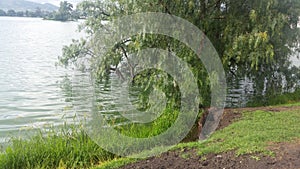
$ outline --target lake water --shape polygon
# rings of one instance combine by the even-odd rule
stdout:
[[[0,141],[2,143],[10,137],[25,134],[30,129],[62,124],[65,118],[70,118],[75,114],[70,111],[68,112],[71,103],[67,101],[72,97],[68,90],[70,86],[66,85],[72,73],[64,68],[54,66],[58,60],[58,56],[62,54],[62,47],[71,43],[72,38],[78,39],[81,35],[76,31],[78,22],[66,22],[46,21],[39,18],[22,18],[0,17]]]
[[[69,120],[72,121],[75,114],[88,112],[90,107],[89,92],[85,90],[90,90],[88,79],[84,76],[79,75],[70,70],[54,66],[58,60],[58,56],[62,54],[62,47],[71,43],[71,39],[77,39],[83,35],[77,32],[78,22],[65,22],[47,21],[37,18],[22,18],[0,17],[0,144],[5,142],[12,136],[18,136],[25,137],[28,133],[34,129],[45,128],[56,125],[60,125]],[[106,97],[101,97],[100,102],[102,107],[110,107],[113,99],[118,97],[117,91],[113,96],[110,91],[102,90],[101,92]],[[246,101],[240,99],[241,90],[233,92],[230,102],[234,102],[231,100],[236,98],[241,107]],[[116,107],[112,107],[113,111],[105,110],[106,115],[116,117]],[[293,63],[300,65],[299,59],[293,58]]]

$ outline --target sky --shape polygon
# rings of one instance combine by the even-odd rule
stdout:
[[[57,6],[59,6],[59,3],[63,0],[27,0],[30,1],[40,3],[49,3],[53,4]],[[79,2],[83,0],[66,0],[69,2],[73,4],[74,5],[75,5]]]

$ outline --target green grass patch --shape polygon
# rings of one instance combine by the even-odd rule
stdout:
[[[43,169],[52,168],[88,168],[94,165],[97,165],[101,162],[107,161],[115,158],[115,155],[105,151],[92,141],[83,130],[78,130],[76,126],[68,126],[58,131],[53,129],[46,135],[41,132],[41,133],[32,137],[27,140],[14,139],[14,137],[11,141],[11,146],[8,147],[4,153],[0,155],[0,168],[7,169],[17,169],[45,168]]]
[[[236,151],[237,155],[244,154],[250,154],[259,152],[271,155],[273,153],[266,149],[266,148],[270,142],[278,142],[291,141],[300,138],[300,125],[299,121],[300,117],[300,110],[293,110],[295,111],[275,112],[258,111],[254,112],[244,112],[242,120],[238,121],[223,129],[215,132],[209,139],[201,143],[196,142],[192,143],[179,144],[176,148],[197,148],[200,155],[211,153],[218,153],[232,150]]]
[[[136,162],[139,159],[127,158],[119,158],[105,162],[98,166],[93,168],[94,169],[115,169],[126,165],[132,163]]]
[[[268,143],[292,141],[300,138],[300,110],[290,110],[292,111],[274,112],[262,111],[248,112],[244,112],[243,116],[240,120],[221,130],[215,132],[209,139],[202,142],[198,142],[182,143],[174,147],[172,150],[189,149],[194,149],[198,150],[199,155],[203,155],[202,158],[205,159],[205,155],[209,153],[219,153],[229,151],[235,151],[237,155],[259,153],[263,153],[267,155],[274,156],[273,152],[267,149]],[[135,160],[123,158],[124,159],[117,159],[98,166],[97,169],[110,169],[117,168],[121,166],[125,165],[131,162],[135,162]],[[180,155],[184,158],[188,158],[188,156],[184,153]],[[256,156],[251,157],[259,160]],[[284,105],[287,106],[295,106],[294,105]]]
[[[27,139],[12,138],[10,142],[10,146],[6,149],[4,153],[0,154],[0,169],[11,169],[18,168],[22,169],[37,168],[87,168],[113,160],[118,165],[123,164],[127,161],[131,161],[133,160],[121,159],[121,162],[115,159],[120,157],[106,151],[95,143],[85,132],[82,126],[78,125],[65,125],[60,128],[53,128],[46,132],[41,132]],[[167,130],[174,122],[177,118],[179,112],[170,109],[166,109],[159,118],[152,122],[152,123],[140,125],[132,124],[116,127],[123,135],[125,135],[137,138],[145,138],[155,136]],[[115,140],[112,135],[106,139],[108,139],[109,147],[114,146],[113,141],[116,143],[121,140]],[[137,153],[143,145],[130,145],[124,147],[132,147],[134,152],[137,146]]]
[[[11,144],[7,149],[5,153],[0,155],[0,168],[6,169],[15,168],[90,168],[105,169],[116,168],[137,161],[137,159],[121,158],[104,150],[91,140],[80,126],[64,126],[59,132],[53,129],[45,135],[41,133],[26,140],[12,139]],[[175,150],[186,148],[193,149],[197,149],[200,155],[204,155],[210,153],[219,153],[232,150],[236,151],[237,155],[257,153],[273,154],[266,148],[270,142],[283,142],[295,140],[300,138],[300,110],[289,110],[291,111],[275,112],[262,111],[248,112],[244,112],[243,116],[240,120],[221,130],[215,132],[208,140],[201,142],[182,143],[172,148]],[[127,130],[119,130],[133,137],[141,137],[143,138],[156,135],[170,127],[177,115],[170,110],[168,110],[156,121],[150,125],[129,127],[125,126]],[[290,104],[284,106],[294,106],[298,104]],[[184,153],[182,156],[188,158]]]
[[[166,109],[159,118],[150,123],[133,123],[126,125],[121,126],[117,128],[119,131],[120,132],[125,135],[136,138],[147,138],[151,137],[156,136],[164,132],[173,125],[178,116],[179,112],[179,111],[168,109]]]

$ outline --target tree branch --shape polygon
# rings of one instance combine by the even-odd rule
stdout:
[[[127,61],[130,68],[131,79],[132,78],[134,77],[134,67],[131,63],[126,51],[124,47],[120,45],[121,46],[119,46],[124,54],[125,57]]]

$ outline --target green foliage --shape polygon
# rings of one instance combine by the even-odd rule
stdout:
[[[37,168],[87,168],[101,164],[106,165],[107,161],[119,161],[115,165],[119,165],[134,161],[133,159],[120,159],[121,162],[116,159],[121,158],[111,153],[106,151],[97,145],[85,132],[83,126],[77,125],[65,125],[60,130],[53,128],[46,132],[42,132],[25,140],[24,139],[12,138],[9,146],[3,154],[0,154],[0,169],[11,169],[18,168],[22,169]],[[138,138],[148,138],[159,134],[169,129],[176,119],[179,112],[171,109],[166,109],[158,119],[151,123],[142,125],[134,124],[123,125],[121,126],[116,125],[115,129],[125,135]],[[112,126],[115,122],[108,121]],[[113,141],[113,138],[107,138]]]
[[[274,96],[266,96],[268,97],[261,96],[257,96],[251,100],[247,103],[247,106],[252,107],[267,106],[278,105],[287,104],[296,103],[300,101],[300,90],[298,89],[294,92],[290,93],[286,93]]]
[[[0,9],[0,16],[6,16],[6,12],[4,10]]]
[[[41,8],[37,7],[34,11],[28,11],[30,10],[22,11],[18,11],[12,10],[12,9],[7,11],[7,12],[3,10],[0,9],[0,16],[18,17],[38,17],[43,18],[48,16],[52,13],[48,11],[42,11]]]
[[[59,10],[56,12],[54,12],[44,17],[44,19],[50,20],[65,21],[70,21],[77,20],[79,17],[79,15],[73,12],[73,5],[70,3],[66,1],[61,1],[60,4]]]
[[[173,111],[170,109],[168,109],[163,112],[163,113],[158,119],[150,123],[142,124],[131,124],[120,126],[118,130],[123,134],[134,138],[148,138],[159,135],[160,134],[170,128],[177,118],[179,111]]]
[[[211,41],[219,54],[229,78],[247,77],[254,82],[254,92],[255,96],[264,95],[268,96],[280,94],[289,91],[294,87],[297,68],[292,69],[288,61],[293,51],[299,43],[299,30],[296,26],[299,20],[300,10],[299,11],[300,3],[298,0],[255,0],[251,1],[229,0],[214,0],[210,1],[202,0],[173,1],[167,0],[147,0],[143,1],[121,0],[115,0],[105,1],[96,0],[92,1],[85,1],[78,5],[79,9],[84,12],[87,17],[86,22],[80,27],[91,37],[101,28],[105,28],[105,21],[110,21],[119,16],[143,12],[163,12],[178,16],[191,22],[204,32]],[[177,41],[168,37],[157,35],[141,34],[130,38],[116,44],[115,47],[103,56],[103,63],[95,62],[91,58],[90,63],[99,79],[106,77],[113,71],[117,72],[121,62],[128,62],[126,56],[130,54],[149,47],[153,48],[155,47],[171,51],[188,63],[197,79],[202,98],[202,105],[208,106],[210,102],[210,86],[212,82],[205,69],[196,56],[189,48]],[[76,63],[78,58],[83,58],[82,52],[77,51],[89,49],[93,52],[92,56],[99,57],[101,49],[91,49],[87,42],[84,46],[80,46],[74,51],[74,45],[66,46],[61,60],[63,64]],[[90,57],[90,54],[86,54],[85,57]],[[283,85],[285,81],[287,85]],[[68,48],[72,50],[65,50]]]
[[[101,162],[113,159],[115,155],[105,151],[99,147],[96,143],[95,144],[81,128],[81,130],[75,129],[79,126],[67,127],[65,126],[60,132],[54,129],[46,134],[42,133],[32,137],[27,140],[21,140],[14,137],[11,141],[11,145],[6,150],[4,154],[0,154],[0,168],[7,169],[12,169],[17,168],[21,169],[40,168],[87,168],[92,166],[97,165]]]
[[[8,15],[6,16],[16,16],[16,12],[14,10],[10,9],[11,10],[8,10],[6,14]]]

